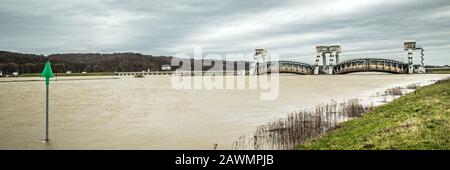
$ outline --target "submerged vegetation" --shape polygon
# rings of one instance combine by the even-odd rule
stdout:
[[[386,90],[385,89],[385,94],[388,95],[400,96],[403,95],[403,92],[401,87],[393,87],[395,88],[390,88]]]
[[[261,126],[253,133],[239,137],[233,144],[233,149],[292,149],[297,145],[311,138],[316,137],[334,128],[342,122],[352,118],[361,116],[364,113],[370,111],[371,107],[363,107],[356,98],[345,102],[340,103],[334,102],[327,104],[320,105],[314,108],[314,110],[304,110],[289,114],[286,118],[271,122]]]
[[[387,104],[377,107],[372,111],[359,118],[342,123],[340,127],[325,135],[309,141],[298,146],[297,149],[450,149],[450,79],[439,81],[432,85],[418,88],[415,92],[399,98]]]

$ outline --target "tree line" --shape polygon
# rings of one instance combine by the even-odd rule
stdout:
[[[161,65],[168,64],[170,65],[173,57],[169,56],[158,56],[146,55],[139,53],[114,53],[110,54],[92,53],[78,53],[56,54],[52,54],[47,56],[41,55],[17,53],[16,52],[0,51],[0,70],[5,74],[10,74],[13,72],[18,72],[19,74],[28,73],[40,73],[43,69],[47,60],[51,61],[53,72],[64,73],[67,71],[76,72],[131,72],[148,70],[153,71],[161,71]],[[222,62],[223,68],[228,68],[235,67],[235,69],[244,69],[248,68],[248,62],[242,61],[237,61],[227,62],[220,60],[210,60],[206,62],[213,64],[201,65],[204,60],[183,59],[179,59],[176,61],[181,61],[179,65],[171,68],[176,69],[180,67],[185,63],[191,63],[191,69],[202,70],[209,70],[218,62]]]

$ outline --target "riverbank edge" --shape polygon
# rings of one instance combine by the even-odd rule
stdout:
[[[62,76],[60,77],[67,76],[113,76],[117,75],[116,73],[112,72],[93,72],[91,73],[69,73],[71,74],[63,73],[54,73],[55,76]],[[19,77],[40,77],[40,74],[42,73],[26,73],[18,76]]]
[[[55,73],[54,72],[55,76],[59,76],[63,77],[68,76],[116,76],[117,74],[113,72],[93,72],[91,73],[69,73],[71,74],[65,73]],[[25,73],[17,76],[7,75],[0,75],[0,78],[7,78],[7,76],[12,77],[40,77],[40,74],[42,73]],[[450,74],[450,69],[438,69],[434,70],[431,70],[425,74]]]
[[[311,139],[299,145],[296,149],[317,150],[353,150],[392,149],[411,150],[446,149],[450,149],[450,79],[448,78],[430,85],[418,88],[413,92],[398,98],[393,101],[386,104],[375,107],[372,111],[365,114],[361,117],[344,122],[334,129],[317,138]]]

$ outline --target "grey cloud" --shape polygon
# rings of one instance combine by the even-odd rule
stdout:
[[[450,64],[448,56],[450,43],[450,2],[444,0],[422,1],[370,1],[354,7],[349,1],[331,4],[326,1],[260,1],[256,0],[242,1],[237,0],[227,1],[148,1],[142,0],[122,1],[108,0],[86,1],[62,1],[44,0],[38,1],[4,0],[0,8],[0,50],[4,50],[43,54],[74,52],[116,52],[131,51],[157,55],[173,55],[180,52],[193,53],[192,45],[203,45],[206,52],[223,54],[230,53],[252,53],[254,48],[264,47],[280,55],[284,59],[289,59],[312,63],[314,54],[314,44],[340,43],[344,48],[343,57],[350,58],[360,56],[385,56],[400,60],[406,55],[402,50],[402,42],[406,39],[414,39],[426,49],[427,64]]]

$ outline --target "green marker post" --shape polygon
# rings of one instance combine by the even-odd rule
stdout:
[[[51,77],[54,77],[53,74],[50,63],[48,60],[47,62],[44,69],[41,74],[41,77],[45,77],[46,91],[46,136],[44,142],[48,142],[49,140],[48,136],[49,128],[49,113],[48,115],[49,107],[49,100],[48,102],[49,96],[49,82]]]

